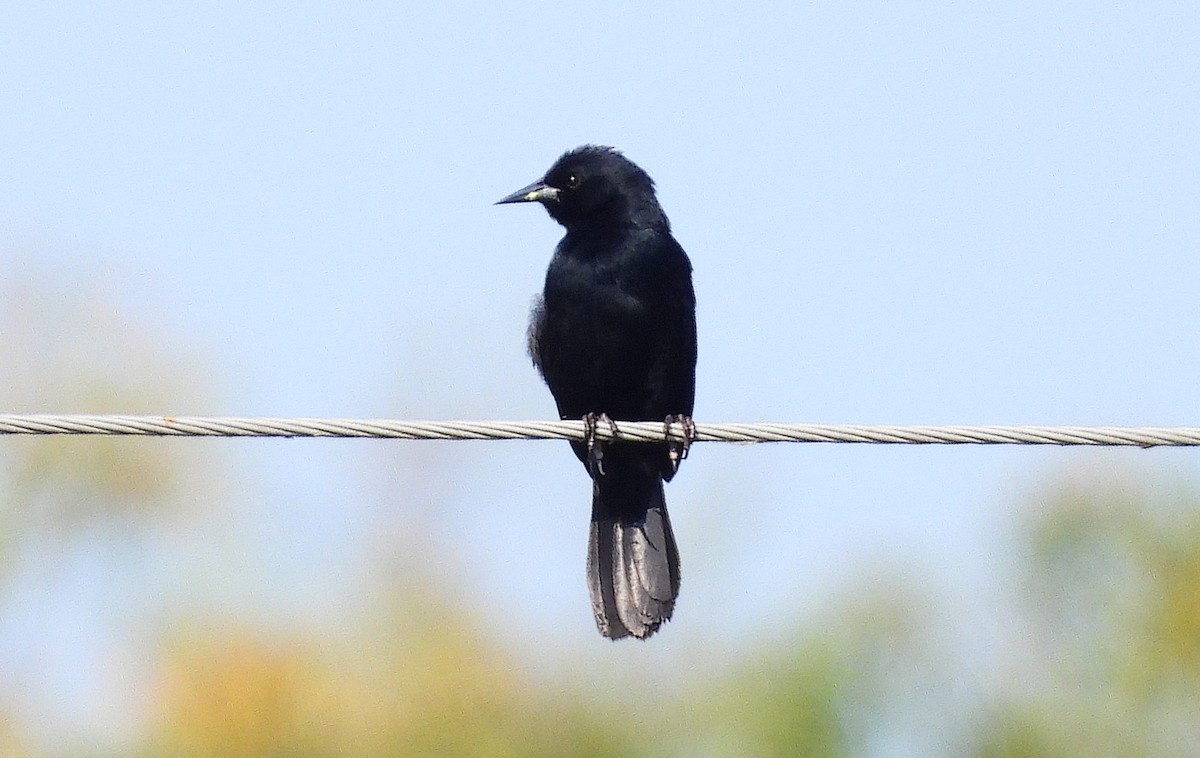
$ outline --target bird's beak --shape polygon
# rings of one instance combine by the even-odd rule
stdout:
[[[559,194],[559,189],[546,185],[543,181],[539,180],[499,200],[494,204],[505,204],[525,202],[537,202],[549,200],[556,200]]]

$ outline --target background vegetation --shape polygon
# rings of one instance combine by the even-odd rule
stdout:
[[[315,558],[299,576],[271,570],[254,535],[255,473],[236,463],[241,441],[211,442],[117,439],[7,438],[0,441],[0,615],[8,626],[0,637],[5,674],[0,681],[0,753],[11,754],[245,755],[768,755],[1185,756],[1200,753],[1200,499],[1194,482],[1171,480],[1147,465],[1122,469],[1081,451],[1076,465],[1032,482],[1016,475],[1001,504],[1006,560],[986,598],[950,597],[900,557],[854,567],[825,598],[748,646],[728,647],[718,661],[696,649],[680,651],[669,672],[639,669],[639,646],[596,642],[604,669],[627,668],[616,687],[596,689],[595,658],[578,664],[549,650],[546,661],[499,632],[453,572],[413,531],[386,533],[387,558],[368,557],[357,571],[337,574],[340,591],[355,602],[335,607],[306,597],[328,568]],[[26,410],[155,412],[169,404],[205,411],[220,392],[200,357],[174,355],[153,328],[131,316],[102,284],[57,285],[31,271],[0,300],[0,408]],[[432,507],[381,491],[375,508],[428,518]],[[444,471],[453,459],[423,452],[422,471]],[[41,631],[39,643],[19,642],[12,625]],[[684,608],[663,637],[691,624]]]

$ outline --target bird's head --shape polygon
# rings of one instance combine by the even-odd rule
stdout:
[[[656,199],[653,182],[644,171],[614,148],[587,144],[562,155],[541,179],[501,199],[497,204],[528,202],[540,202],[552,217],[568,229],[615,225],[666,224],[666,219]]]

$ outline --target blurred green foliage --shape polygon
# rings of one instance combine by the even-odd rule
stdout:
[[[1167,495],[1138,485],[1134,479],[1096,475],[1061,485],[1045,495],[1041,512],[1031,519],[1024,534],[1025,555],[1022,599],[1024,646],[1019,664],[1007,673],[1004,691],[994,696],[977,742],[980,756],[1200,756],[1200,496],[1186,486],[1172,487]]]
[[[181,404],[199,412],[210,404],[200,378],[210,372],[164,349],[165,339],[142,321],[131,317],[100,276],[86,282],[29,267],[0,282],[0,384],[0,407],[12,413],[176,413]],[[197,460],[196,449],[186,451],[169,440],[92,437],[8,437],[0,451],[0,572],[17,542],[38,542],[38,550],[115,519],[134,530],[184,507],[180,483]]]

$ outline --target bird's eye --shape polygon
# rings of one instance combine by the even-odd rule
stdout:
[[[579,175],[575,174],[570,174],[567,178],[566,184],[568,189],[573,189],[579,186],[580,182]]]

